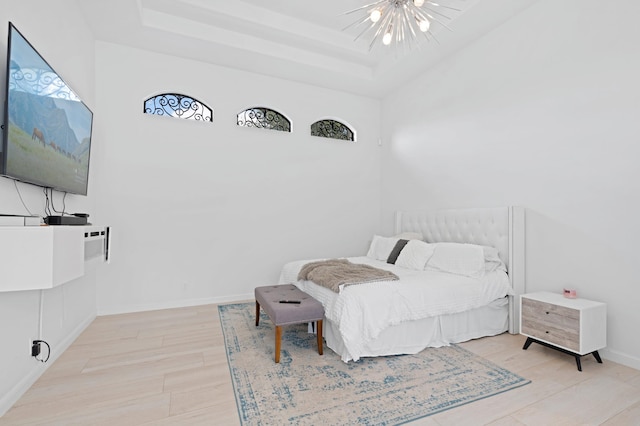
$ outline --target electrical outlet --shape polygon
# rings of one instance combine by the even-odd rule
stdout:
[[[34,341],[32,342],[31,351],[31,356],[34,357],[40,355],[41,348],[40,346],[40,342]]]

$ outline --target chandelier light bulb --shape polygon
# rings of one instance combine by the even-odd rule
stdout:
[[[420,31],[425,32],[426,32],[429,30],[430,26],[429,20],[425,19],[421,21],[419,21],[419,25]]]
[[[384,34],[382,41],[384,45],[389,45],[391,42],[392,38],[392,34],[390,30]]]
[[[417,7],[419,7],[423,6],[423,5],[425,1],[426,0],[413,0],[413,4]]]
[[[371,11],[370,16],[370,20],[375,23],[376,22],[378,22],[381,16],[381,12],[379,9],[375,9]]]

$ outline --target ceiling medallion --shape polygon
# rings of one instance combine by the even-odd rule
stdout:
[[[451,31],[447,24],[452,18],[446,14],[461,11],[460,9],[427,0],[380,0],[347,12],[345,14],[361,13],[361,17],[343,30],[365,26],[355,39],[356,40],[366,34],[371,37],[369,52],[380,39],[384,46],[417,43],[419,38],[423,37],[427,39],[437,41],[432,31],[432,25],[436,24]]]

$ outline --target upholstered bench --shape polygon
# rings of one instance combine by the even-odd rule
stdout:
[[[256,318],[255,325],[259,326],[260,310],[261,306],[275,326],[275,362],[279,363],[280,359],[280,355],[282,331],[282,326],[307,322],[317,322],[317,336],[318,354],[323,355],[322,324],[324,316],[324,310],[321,304],[310,296],[291,284],[259,287],[255,288],[256,312]],[[301,302],[299,303],[285,303],[287,302]]]

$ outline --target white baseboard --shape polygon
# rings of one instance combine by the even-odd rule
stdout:
[[[254,293],[250,293],[248,294],[243,294],[211,298],[193,299],[187,299],[164,302],[135,305],[131,305],[119,307],[107,308],[102,309],[98,307],[98,316],[103,316],[139,312],[176,308],[205,305],[210,304],[219,304],[251,300],[254,300]]]
[[[630,355],[613,350],[607,349],[603,349],[598,351],[602,358],[630,367],[635,369],[640,370],[640,358],[634,357]]]
[[[6,394],[0,398],[0,418],[4,415],[44,373],[66,350],[92,322],[95,318],[95,315],[90,315],[75,328],[61,341],[56,343],[56,351],[52,353],[48,361],[44,363],[33,361],[37,364],[35,368],[18,383]]]

